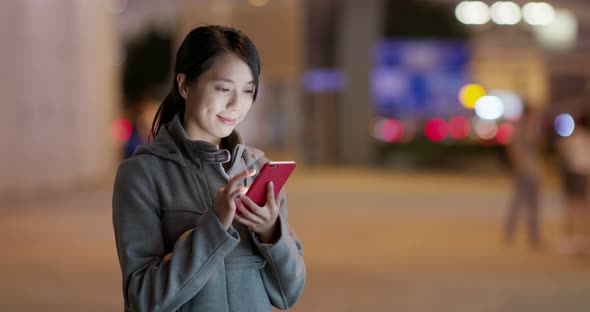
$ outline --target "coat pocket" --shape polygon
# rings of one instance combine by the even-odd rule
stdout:
[[[255,255],[250,256],[229,256],[225,258],[226,270],[245,269],[263,269],[267,262],[262,256]]]
[[[263,283],[261,275],[262,269],[266,266],[267,262],[262,256],[256,255],[251,256],[241,256],[225,257],[225,263],[228,295],[231,307],[236,310],[243,311],[251,311],[255,312],[266,311],[271,311],[271,305]]]

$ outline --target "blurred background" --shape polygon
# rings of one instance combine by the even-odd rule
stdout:
[[[4,0],[0,2],[0,143],[0,232],[3,249],[0,266],[0,311],[121,311],[123,307],[121,280],[111,221],[112,182],[119,162],[132,154],[137,145],[144,144],[156,109],[171,87],[174,53],[187,32],[198,25],[219,24],[240,28],[255,42],[261,55],[262,71],[259,98],[239,129],[247,144],[264,150],[273,160],[297,160],[299,167],[287,185],[290,222],[302,240],[309,275],[305,290],[295,311],[590,311],[589,212],[587,197],[590,151],[590,136],[587,127],[590,104],[590,0],[503,1],[415,0],[59,0]],[[522,176],[534,182],[522,186]]]

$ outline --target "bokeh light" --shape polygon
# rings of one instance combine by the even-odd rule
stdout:
[[[395,142],[399,141],[402,137],[404,132],[404,128],[401,122],[397,120],[393,119],[386,119],[379,125],[381,126],[380,130],[380,134],[384,141],[391,142]]]
[[[490,19],[490,12],[489,8],[487,4],[481,1],[464,1],[459,3],[455,9],[455,14],[457,18],[462,24],[473,25],[482,25],[487,23]]]
[[[504,111],[504,107],[502,101],[496,96],[487,95],[489,96],[484,96],[477,100],[475,107],[475,112],[477,116],[483,119],[491,120],[495,120],[499,118],[503,115]]]
[[[505,123],[505,124],[500,125],[497,130],[496,137],[497,142],[500,144],[510,144],[514,136],[515,130],[514,126],[513,125],[509,123]]]
[[[132,133],[132,126],[130,122],[128,120],[124,119],[118,119],[114,121],[113,122],[111,126],[111,134],[113,139],[118,142],[126,142],[131,137]]]
[[[503,25],[514,25],[520,22],[522,18],[520,7],[516,3],[507,1],[505,2],[500,1],[493,4],[490,9],[491,13],[491,18],[496,24]]]
[[[509,91],[503,91],[499,90],[497,91],[491,91],[490,95],[498,97],[501,101],[503,105],[504,111],[502,117],[508,120],[513,121],[519,120],[522,116],[523,110],[523,104],[522,100],[518,95],[513,92]]]
[[[302,83],[305,91],[312,93],[332,92],[336,92],[340,91],[344,89],[348,83],[348,78],[344,72],[340,70],[334,69],[325,69],[318,68],[314,69],[311,69],[303,73]]]
[[[378,117],[373,118],[369,124],[369,131],[373,137],[381,141],[386,142],[396,142],[401,140],[405,133],[404,128],[405,128],[401,121],[394,119],[389,119],[382,117],[378,116]]]
[[[443,119],[439,118],[433,118],[426,123],[425,129],[425,133],[426,137],[432,141],[437,142],[441,141],[447,137],[448,133],[448,127],[446,123]]]
[[[545,47],[556,50],[567,50],[575,47],[578,37],[578,21],[576,15],[571,11],[564,9],[555,9],[555,17],[553,23],[546,25],[539,25],[534,27],[533,30],[535,36]]]
[[[555,10],[550,4],[543,2],[531,2],[523,5],[522,12],[523,18],[528,24],[533,25],[551,25],[555,20]]]
[[[561,114],[556,117],[554,123],[556,132],[562,137],[566,137],[570,136],[573,132],[575,128],[575,122],[573,118],[570,114],[564,113],[565,114]]]
[[[496,135],[497,131],[497,125],[495,121],[492,121],[483,119],[479,119],[475,121],[474,129],[476,133],[481,139],[485,140],[489,140],[493,139]]]
[[[383,141],[383,139],[381,136],[381,130],[382,124],[384,121],[386,119],[380,116],[379,116],[372,118],[369,124],[369,132],[375,139]]]
[[[460,102],[465,108],[472,109],[475,107],[477,100],[486,95],[486,91],[485,91],[484,87],[478,84],[468,84],[463,86],[459,92],[458,98]]]
[[[448,125],[449,132],[450,136],[456,139],[460,140],[466,138],[469,134],[471,129],[469,121],[465,117],[461,116],[455,116],[449,120]]]

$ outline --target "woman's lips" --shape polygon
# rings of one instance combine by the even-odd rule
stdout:
[[[221,116],[217,115],[218,118],[223,124],[231,126],[236,124],[237,119],[226,118]]]

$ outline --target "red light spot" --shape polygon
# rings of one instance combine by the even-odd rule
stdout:
[[[448,132],[448,127],[446,123],[443,119],[437,118],[433,118],[426,124],[425,129],[425,133],[428,139],[435,142],[441,141],[447,136]]]
[[[513,125],[507,123],[500,126],[499,126],[497,131],[496,138],[497,142],[500,144],[506,144],[510,143],[514,135],[515,130]]]
[[[470,131],[470,124],[468,120],[464,117],[462,116],[456,116],[449,120],[448,126],[449,132],[451,136],[452,137],[459,140],[467,137]]]
[[[132,128],[131,124],[128,120],[124,119],[118,119],[114,121],[113,122],[111,128],[111,134],[114,140],[118,142],[126,142],[131,136],[132,132]]]
[[[401,122],[397,120],[393,119],[388,119],[383,121],[381,128],[381,135],[384,140],[390,142],[395,142],[401,139],[403,135],[403,126]]]

